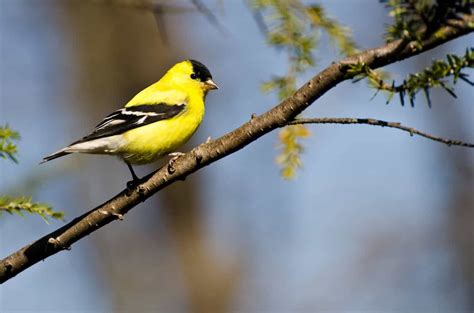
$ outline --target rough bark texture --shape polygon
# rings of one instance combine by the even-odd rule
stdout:
[[[450,26],[444,27],[423,42],[421,47],[416,43],[403,40],[397,40],[374,49],[367,50],[354,56],[333,63],[306,83],[290,97],[260,116],[253,115],[249,121],[233,131],[213,141],[200,145],[171,164],[162,168],[142,179],[140,185],[130,192],[124,190],[115,197],[72,221],[66,225],[15,252],[0,262],[0,283],[4,282],[36,263],[60,251],[70,248],[72,244],[94,231],[115,220],[120,219],[131,209],[157,192],[178,180],[183,180],[192,173],[246,146],[274,129],[284,126],[329,90],[341,82],[352,77],[347,71],[350,65],[363,62],[372,68],[378,68],[416,55],[471,32],[474,21],[474,15],[466,15],[462,19],[450,21]]]

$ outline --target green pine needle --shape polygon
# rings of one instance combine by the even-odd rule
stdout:
[[[472,0],[456,0],[444,1],[422,0],[381,0],[389,10],[389,15],[394,19],[394,23],[388,27],[386,38],[388,42],[407,36],[412,40],[420,40],[427,37],[437,31],[441,26],[445,25],[448,19],[457,19],[461,13],[471,14],[473,7]]]
[[[314,4],[308,5],[298,0],[289,1],[285,0],[253,0],[252,4],[254,9],[263,19],[263,24],[267,37],[268,44],[287,53],[288,57],[289,68],[286,74],[274,77],[261,85],[261,91],[266,92],[276,91],[280,100],[287,98],[297,90],[297,77],[315,65],[316,61],[314,54],[318,46],[320,32],[324,32],[336,46],[341,54],[345,56],[357,53],[357,48],[350,35],[350,30],[342,26],[335,19],[328,17],[322,7]],[[301,161],[300,156],[304,149],[301,140],[308,137],[310,133],[306,127],[302,125],[285,127],[280,133],[278,146],[280,152],[276,159],[276,163],[280,165],[283,178],[290,179],[294,177],[297,169],[301,167]]]
[[[9,159],[15,163],[19,163],[16,157],[18,152],[15,142],[20,139],[19,133],[10,129],[8,125],[0,126],[0,158]]]
[[[47,223],[49,223],[49,219],[52,218],[58,220],[63,220],[64,216],[64,212],[58,212],[54,211],[51,207],[45,204],[41,203],[32,202],[30,197],[20,196],[22,197],[15,198],[8,196],[0,196],[0,216],[2,212],[6,212],[10,214],[16,214],[22,217],[25,217],[24,213],[35,215],[39,215]]]
[[[389,84],[385,82],[383,77],[363,63],[356,64],[350,67],[348,74],[354,76],[353,81],[354,83],[367,78],[370,86],[388,93],[387,105],[396,93],[398,94],[402,105],[408,100],[413,107],[415,100],[417,94],[422,90],[429,107],[431,107],[430,91],[434,88],[442,88],[455,98],[457,97],[454,91],[454,86],[460,79],[473,87],[474,84],[463,71],[468,68],[474,68],[474,48],[468,48],[464,55],[459,56],[454,54],[448,54],[445,60],[435,60],[431,65],[420,72],[409,74],[400,85],[395,85],[395,80]],[[451,83],[447,78],[452,77]]]

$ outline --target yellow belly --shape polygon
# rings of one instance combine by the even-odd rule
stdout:
[[[123,134],[126,143],[126,148],[119,149],[116,153],[128,162],[134,164],[144,164],[156,161],[162,156],[172,152],[176,152],[178,148],[188,141],[197,129],[202,120],[204,113],[204,107],[202,104],[202,108],[195,108],[191,111],[187,111],[176,117],[169,120],[164,120],[131,130]]]

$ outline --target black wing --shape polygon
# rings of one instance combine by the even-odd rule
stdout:
[[[91,134],[73,143],[75,144],[100,138],[121,134],[129,130],[162,120],[169,119],[181,113],[186,107],[185,103],[174,105],[161,104],[147,105],[139,105],[120,109],[107,116],[101,123],[97,125]]]

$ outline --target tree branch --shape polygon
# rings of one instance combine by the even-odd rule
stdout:
[[[464,15],[461,20],[453,20],[450,26],[443,27],[421,44],[404,40],[397,40],[374,49],[367,50],[354,56],[333,63],[310,80],[292,95],[270,110],[259,116],[253,115],[251,119],[240,127],[211,142],[200,145],[174,162],[143,178],[137,188],[129,193],[124,190],[112,199],[75,219],[66,225],[28,245],[0,261],[0,283],[4,282],[36,263],[60,251],[70,248],[72,244],[109,223],[115,220],[120,219],[131,209],[157,192],[178,180],[184,180],[187,176],[204,167],[244,147],[273,130],[285,125],[328,91],[344,80],[350,79],[355,75],[348,73],[349,66],[363,62],[373,68],[384,66],[413,56],[469,33],[473,30],[474,15]]]
[[[398,129],[406,132],[410,133],[410,136],[417,135],[427,138],[431,140],[443,143],[449,146],[461,146],[465,147],[474,148],[474,144],[456,140],[448,139],[432,135],[428,133],[418,130],[414,128],[402,125],[397,122],[389,122],[381,120],[369,118],[298,118],[294,120],[287,123],[287,125],[308,124],[342,124],[346,125],[353,124],[363,124],[382,127],[386,127]]]

